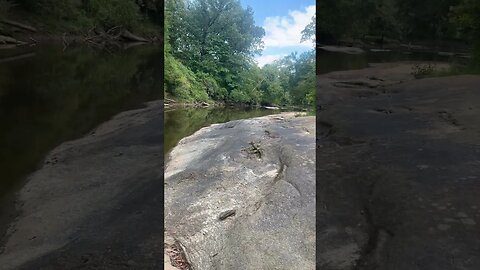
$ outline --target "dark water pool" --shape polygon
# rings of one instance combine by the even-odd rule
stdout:
[[[280,112],[278,111],[252,108],[178,108],[171,110],[166,110],[164,114],[164,154],[167,154],[181,139],[190,135],[201,128],[216,123],[222,123],[235,120],[258,117]]]
[[[122,111],[141,107],[144,102],[163,98],[163,83],[162,79],[163,65],[163,52],[159,46],[140,46],[118,51],[101,51],[89,48],[69,48],[64,51],[62,47],[52,46],[0,50],[0,196],[4,195],[19,185],[26,176],[40,166],[43,159],[50,150],[65,141],[79,138],[101,123]]]
[[[317,74],[325,74],[330,72],[356,69],[360,69],[368,67],[368,63],[379,63],[405,61],[452,61],[451,57],[437,54],[439,53],[417,52],[413,52],[409,53],[405,52],[395,51],[373,52],[368,50],[362,54],[350,54],[334,52],[329,52],[318,50],[317,53]]]

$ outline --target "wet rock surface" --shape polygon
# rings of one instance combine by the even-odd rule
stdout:
[[[160,193],[163,183],[163,131],[162,126],[163,102],[153,102],[143,109],[126,112],[103,124],[89,135],[81,139],[65,143],[53,150],[46,159],[43,167],[31,175],[27,183],[19,192],[17,202],[19,213],[15,221],[11,224],[0,254],[0,269],[159,269],[163,263],[163,233],[161,229],[163,222],[163,201]]]
[[[191,136],[183,139],[172,151],[165,172],[165,233],[171,244],[177,243],[183,250],[192,269],[315,269],[315,117],[297,117],[293,112],[283,114],[217,124],[200,130]]]
[[[319,76],[318,97],[320,111],[317,118],[318,131],[317,172],[318,184],[317,205],[317,262],[319,269],[384,269],[388,270],[421,269],[433,270],[452,269],[480,269],[480,170],[480,76],[457,76],[415,80],[410,73],[414,63],[398,63],[394,64],[376,64],[366,69],[332,73]]]

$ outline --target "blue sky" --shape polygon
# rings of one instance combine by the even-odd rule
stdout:
[[[239,0],[244,7],[250,6],[253,10],[256,24],[264,28],[266,32],[264,39],[265,47],[261,56],[255,57],[260,66],[274,61],[295,51],[301,53],[313,49],[314,47],[313,43],[308,41],[301,43],[301,32],[310,21],[315,11],[315,0]]]

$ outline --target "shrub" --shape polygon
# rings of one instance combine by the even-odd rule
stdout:
[[[207,74],[202,72],[200,72],[196,74],[196,75],[199,81],[203,84],[209,97],[215,100],[224,100],[228,95],[228,91],[224,88],[219,86],[216,80]]]
[[[119,26],[124,27],[128,29],[133,30],[138,27],[139,22],[141,17],[138,5],[132,0],[86,0],[84,6],[85,10],[89,17],[94,17],[98,24],[99,24],[106,28],[110,28]]]
[[[411,74],[416,78],[423,78],[432,75],[435,71],[436,66],[432,64],[428,63],[430,64],[416,64],[412,69],[412,70]]]
[[[65,0],[61,1],[53,0],[41,0],[35,2],[31,4],[33,8],[33,10],[37,10],[41,15],[46,15],[50,16],[54,19],[61,20],[71,20],[75,21],[81,14],[79,7],[80,7],[80,3],[75,0]]]
[[[205,85],[202,84],[191,70],[190,70],[180,62],[171,56],[167,54],[165,57],[165,70],[169,72],[165,72],[165,81],[166,91],[174,96],[179,99],[184,100],[191,101],[196,100],[201,101],[205,101],[209,99],[207,94]]]
[[[250,102],[250,97],[244,92],[238,89],[233,89],[230,94],[229,99],[231,101],[237,103],[246,103]]]
[[[0,0],[0,20],[5,18],[7,15],[9,10],[13,7],[13,3],[11,1],[7,0]]]

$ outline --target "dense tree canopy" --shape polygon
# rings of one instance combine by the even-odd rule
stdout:
[[[262,68],[258,67],[252,58],[262,52],[263,45],[262,39],[265,34],[264,29],[255,25],[252,8],[244,9],[238,0],[209,0],[195,1],[167,0],[165,8],[165,88],[166,92],[178,98],[188,100],[213,100],[237,102],[249,104],[280,105],[296,104],[305,106],[313,104],[315,59],[313,51],[302,55],[298,57],[294,54]],[[311,39],[312,24],[304,31]]]
[[[353,0],[322,0],[317,3],[317,12],[319,20],[319,38],[322,42],[347,38],[361,38],[367,35],[372,35],[397,39],[416,40],[440,40],[461,38],[459,29],[472,28],[476,17],[478,22],[478,6],[480,2],[476,0]],[[459,20],[451,20],[455,17]]]
[[[476,46],[480,46],[480,1],[474,0],[463,0],[457,5],[451,8],[451,21],[459,28],[457,28],[459,35],[473,42]]]
[[[48,26],[49,30],[57,31],[80,32],[85,32],[95,27],[107,29],[114,27],[120,27],[141,33],[146,32],[157,33],[162,24],[163,4],[163,0],[64,0],[0,0],[0,17],[5,17],[7,12],[5,7],[21,9],[30,16],[29,20],[38,21]],[[151,23],[156,23],[155,28]]]

